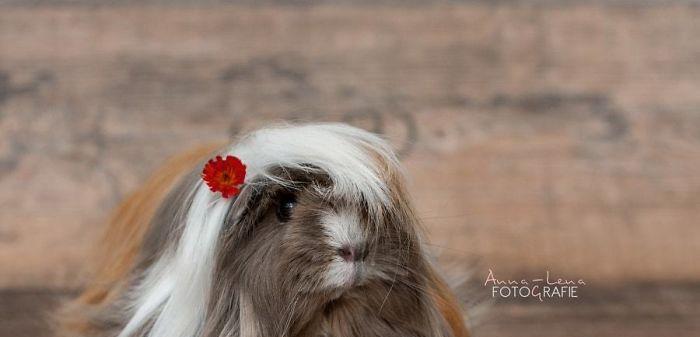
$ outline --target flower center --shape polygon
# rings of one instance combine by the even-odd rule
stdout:
[[[235,174],[234,174],[227,172],[223,172],[221,178],[221,182],[225,184],[230,184],[233,179],[235,178]]]

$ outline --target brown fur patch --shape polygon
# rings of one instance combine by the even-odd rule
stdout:
[[[57,318],[59,335],[73,336],[90,334],[94,329],[88,316],[95,308],[104,306],[115,300],[120,294],[122,284],[135,263],[153,216],[164,198],[180,178],[191,171],[195,165],[208,157],[224,144],[212,144],[193,149],[170,159],[147,180],[142,186],[123,201],[112,214],[105,231],[90,260],[87,268],[92,280],[77,299],[67,304]]]
[[[469,337],[470,335],[464,322],[462,311],[454,294],[437,273],[431,268],[430,272],[431,274],[432,295],[442,316],[449,325],[452,331],[454,337]]]

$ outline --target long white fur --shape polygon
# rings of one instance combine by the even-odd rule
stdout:
[[[257,130],[230,151],[248,165],[249,174],[252,178],[258,175],[269,176],[268,169],[277,166],[292,168],[306,169],[305,164],[312,164],[330,175],[336,193],[357,199],[364,197],[371,206],[388,204],[388,191],[381,174],[383,168],[377,167],[377,160],[369,153],[369,149],[376,151],[378,155],[384,158],[388,164],[398,168],[398,161],[386,142],[375,135],[360,129],[341,124],[312,124],[294,127],[280,127]]]
[[[224,199],[213,193],[200,181],[193,189],[194,197],[187,214],[183,232],[177,244],[148,270],[141,281],[133,291],[133,301],[129,321],[117,337],[131,337],[152,321],[147,337],[197,337],[204,322],[212,282],[216,245],[228,209],[233,199]],[[333,183],[333,192],[356,200],[365,199],[370,207],[370,214],[380,206],[389,204],[388,188],[382,178],[382,173],[386,168],[378,166],[377,155],[383,158],[386,164],[398,170],[398,162],[387,143],[380,138],[363,130],[340,124],[312,124],[300,126],[283,126],[258,130],[227,150],[221,155],[236,155],[247,165],[246,183],[250,182],[261,176],[276,179],[270,175],[269,170],[276,167],[304,169],[309,170],[309,165],[319,168],[329,175]]]

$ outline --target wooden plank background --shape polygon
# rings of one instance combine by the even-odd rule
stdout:
[[[399,150],[412,178],[412,192],[430,232],[430,241],[443,259],[464,268],[477,260],[482,269],[491,268],[502,278],[542,273],[546,270],[568,278],[582,278],[597,286],[646,282],[700,282],[700,225],[700,45],[700,7],[683,1],[641,5],[586,4],[575,1],[563,5],[487,4],[391,6],[79,6],[46,4],[0,8],[0,288],[73,288],[81,284],[79,269],[108,211],[165,158],[200,143],[230,137],[273,120],[345,121],[387,135]]]

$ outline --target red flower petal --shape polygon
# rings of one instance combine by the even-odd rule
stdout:
[[[244,183],[246,172],[246,167],[239,158],[229,155],[224,159],[220,156],[210,159],[202,171],[202,178],[206,183],[212,192],[221,192],[223,198],[228,198],[237,195],[240,191],[240,186]]]

